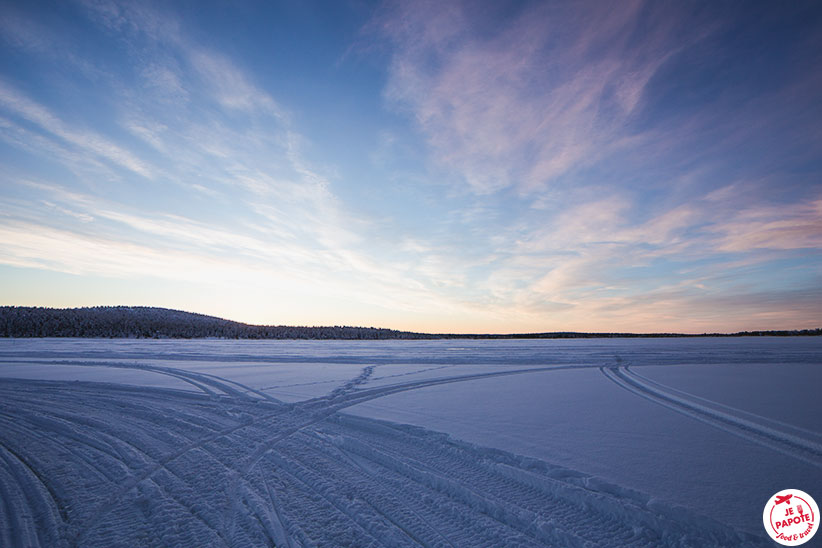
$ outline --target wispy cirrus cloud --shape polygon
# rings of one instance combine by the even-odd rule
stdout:
[[[200,80],[192,88],[205,89],[217,103],[226,108],[273,115],[279,117],[283,116],[283,112],[272,97],[252,82],[246,73],[225,55],[198,44],[189,37],[177,18],[146,3],[123,2],[115,0],[80,0],[80,4],[84,6],[97,22],[121,38],[136,43],[149,44],[154,47],[171,48]],[[165,90],[179,93],[182,89],[175,67],[170,59],[155,52],[142,74],[150,82]]]
[[[437,3],[391,3],[376,21],[374,26],[394,44],[386,94],[390,101],[412,113],[441,163],[457,170],[475,192],[487,193],[514,186],[519,192],[535,192],[571,169],[590,163],[608,149],[618,146],[626,124],[642,98],[643,89],[663,62],[683,44],[665,36],[672,28],[663,18],[657,29],[642,36],[640,44],[631,39],[641,23],[641,16],[651,17],[641,2],[595,3],[569,5],[532,3],[492,24],[482,18],[500,16],[457,2],[444,9]],[[698,29],[689,40],[696,40],[703,31]]]
[[[0,81],[0,107],[12,116],[21,118],[36,125],[50,138],[55,138],[78,149],[83,153],[108,161],[120,167],[147,178],[152,178],[152,173],[149,167],[141,160],[137,156],[91,129],[80,129],[70,126],[63,120],[51,112],[47,108],[31,99],[5,82]]]
[[[601,330],[628,330],[625,325],[639,326],[645,331],[686,329],[695,332],[715,330],[720,316],[742,329],[755,329],[764,318],[781,319],[782,324],[803,325],[819,314],[800,297],[813,298],[822,272],[816,264],[820,256],[820,216],[818,200],[800,201],[766,209],[755,203],[735,207],[724,200],[716,200],[719,190],[661,212],[638,223],[632,220],[641,213],[638,204],[620,195],[578,204],[551,219],[546,225],[520,234],[516,241],[497,249],[499,259],[481,282],[487,306],[519,310],[524,316],[536,319],[550,317],[552,323],[583,330],[585,325],[599,325]],[[745,185],[730,185],[726,191],[743,194]],[[776,284],[772,272],[783,273]],[[715,308],[721,300],[723,310]]]
[[[332,181],[304,157],[305,141],[276,100],[253,82],[253,78],[227,55],[195,43],[170,13],[161,14],[150,6],[111,2],[80,3],[94,21],[126,52],[126,64],[99,67],[109,75],[96,90],[104,108],[109,108],[118,127],[108,136],[80,128],[10,84],[0,86],[0,104],[10,116],[4,137],[6,142],[35,156],[50,156],[50,161],[70,166],[79,180],[61,181],[42,174],[40,183],[11,169],[3,175],[20,196],[48,196],[48,200],[8,199],[0,223],[5,238],[0,246],[0,260],[5,264],[87,275],[138,278],[148,276],[213,284],[239,283],[256,288],[272,287],[273,294],[309,295],[315,308],[324,296],[388,310],[399,302],[411,310],[423,308],[431,298],[401,270],[371,257],[362,240],[369,222],[348,212],[333,191]],[[120,179],[117,193],[101,192],[93,174],[101,161],[132,172]],[[132,175],[150,175],[153,182],[146,200],[139,195],[144,182]],[[38,127],[36,134],[14,120]],[[138,196],[131,204],[121,196]]]
[[[487,242],[486,267],[461,278],[474,286],[471,298],[503,313],[511,310],[558,325],[641,321],[646,330],[659,317],[672,326],[700,314],[712,319],[690,324],[696,329],[715,321],[721,313],[708,310],[713,296],[728,295],[727,306],[805,323],[821,317],[787,296],[807,292],[819,253],[818,187],[796,172],[796,165],[811,166],[822,142],[809,119],[820,118],[813,96],[820,84],[813,73],[812,45],[819,42],[820,34],[810,29],[777,53],[762,51],[761,63],[750,55],[761,49],[760,32],[795,33],[797,13],[764,25],[760,11],[744,12],[728,6],[667,5],[640,1],[615,4],[528,2],[512,5],[435,4],[386,2],[369,29],[389,42],[390,62],[385,96],[390,106],[410,117],[429,147],[430,156],[440,168],[459,175],[464,185],[493,213],[484,223],[466,221],[466,232]],[[792,51],[793,60],[782,81],[763,82],[758,70],[783,70],[776,60]],[[798,261],[809,269],[806,276],[793,269],[789,281],[771,275]],[[779,294],[786,297],[782,315],[778,314]],[[727,313],[739,321],[743,312]]]
[[[399,307],[407,313],[421,313],[435,306],[461,308],[457,303],[448,304],[436,298],[422,285],[406,277],[406,273],[395,265],[381,263],[349,247],[328,245],[311,240],[312,226],[304,233],[289,231],[287,224],[274,219],[253,221],[247,214],[245,223],[233,228],[178,215],[142,210],[41,182],[27,181],[22,183],[51,198],[34,209],[29,201],[8,200],[0,219],[0,263],[20,267],[35,268],[84,276],[104,276],[129,279],[142,278],[188,282],[195,286],[231,288],[231,292],[247,306],[256,299],[266,302],[286,299],[290,306],[299,306],[299,298],[305,299],[305,308],[315,310],[321,299],[341,299],[362,309],[377,308],[385,311]],[[301,307],[282,312],[297,321],[319,321],[306,316]],[[62,216],[80,220],[81,224],[65,222]],[[338,234],[329,235],[336,243],[346,236]],[[44,211],[52,212],[48,219],[41,217]],[[327,309],[321,318],[330,321]]]
[[[709,229],[718,235],[718,248],[723,251],[740,252],[761,249],[792,250],[801,249],[822,249],[822,198],[810,202],[778,207],[757,207],[741,211],[730,219],[719,223]]]
[[[398,313],[421,314],[429,310],[461,310],[462,304],[429,292],[427,278],[439,276],[437,271],[423,272],[410,262],[396,263],[375,258],[367,247],[369,221],[348,212],[335,193],[331,178],[314,167],[303,152],[308,143],[274,98],[255,84],[251,76],[225,55],[194,43],[171,17],[161,17],[147,7],[96,1],[91,7],[92,19],[126,47],[130,63],[109,77],[113,117],[124,133],[111,138],[126,150],[141,150],[141,159],[153,172],[158,185],[151,189],[152,200],[124,203],[115,196],[103,197],[82,183],[16,181],[18,186],[35,195],[49,195],[49,203],[34,207],[25,201],[7,209],[0,223],[9,243],[0,245],[0,257],[5,264],[92,276],[171,279],[212,286],[236,285],[235,293],[247,309],[255,306],[255,299],[288,303],[278,321],[340,323],[369,309],[390,318]],[[46,151],[24,131],[17,143],[35,154]],[[347,303],[353,311],[317,310],[323,301]],[[121,183],[131,194],[142,183],[127,179]],[[396,318],[379,322],[362,317],[359,323],[396,323]],[[128,84],[131,80],[145,86],[138,91]],[[43,217],[44,208],[59,215]],[[74,156],[72,162],[92,161]]]

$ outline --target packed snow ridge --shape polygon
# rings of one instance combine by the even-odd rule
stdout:
[[[405,391],[493,376],[524,375],[548,369],[538,367],[401,382],[367,388],[375,366],[369,366],[322,397],[286,404],[259,390],[214,375],[151,364],[117,361],[86,362],[92,366],[149,370],[187,382],[199,392],[94,382],[0,379],[0,545],[11,547],[217,546],[338,547],[422,546],[431,547],[580,547],[755,546],[763,541],[637,493],[542,461],[463,443],[433,431],[342,414],[350,406]],[[719,411],[682,401],[626,371],[602,371],[630,389],[716,421],[723,421]],[[753,434],[786,447],[794,440],[773,435],[764,426]],[[817,446],[801,448],[812,455]],[[729,429],[749,426],[725,423]]]

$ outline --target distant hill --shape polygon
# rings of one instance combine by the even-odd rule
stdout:
[[[336,326],[328,327],[257,326],[194,313],[155,307],[128,307],[124,306],[59,309],[51,308],[2,306],[0,310],[0,337],[70,337],[93,338],[215,338],[238,339],[391,339],[424,338],[430,336],[387,329]]]
[[[699,336],[670,333],[638,334],[628,333],[594,333],[560,332],[513,334],[430,334],[369,327],[332,326],[318,327],[251,325],[210,316],[163,308],[114,306],[60,309],[37,307],[0,306],[0,337],[13,338],[52,337],[103,338],[165,338],[184,339],[207,338],[240,339],[329,339],[352,340],[462,338],[479,339],[497,339],[671,337]],[[700,336],[779,336],[822,335],[822,329],[806,330],[760,331],[727,334],[704,334]]]

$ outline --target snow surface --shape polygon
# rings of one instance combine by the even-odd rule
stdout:
[[[487,341],[158,341],[42,339],[0,340],[0,546],[769,546],[761,524],[762,507],[773,492],[797,487],[822,500],[822,402],[822,338],[765,338],[733,339],[658,339]]]

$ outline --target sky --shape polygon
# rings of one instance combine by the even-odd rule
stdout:
[[[153,2],[90,0],[0,2],[0,305],[65,307],[112,305],[162,306],[259,324],[374,326],[428,332],[725,332],[822,327],[822,4],[815,1],[775,2],[542,1],[534,2],[211,1]]]

